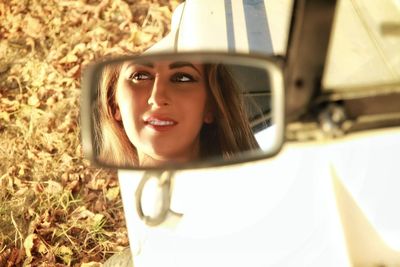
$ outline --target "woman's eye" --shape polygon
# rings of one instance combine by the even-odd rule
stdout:
[[[174,74],[171,78],[171,81],[176,82],[194,82],[195,80],[191,75],[184,73],[178,73]]]
[[[129,77],[130,80],[134,81],[151,80],[152,78],[152,77],[149,73],[143,72],[134,72],[136,73],[132,73]]]

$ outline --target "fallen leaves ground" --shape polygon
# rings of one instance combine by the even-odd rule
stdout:
[[[82,157],[79,126],[80,82],[81,71],[86,64],[103,56],[126,51],[140,52],[161,38],[168,32],[171,12],[180,1],[170,0],[12,0],[0,2],[0,266],[98,266],[114,253],[127,246],[128,242],[117,178],[114,171],[94,168]]]

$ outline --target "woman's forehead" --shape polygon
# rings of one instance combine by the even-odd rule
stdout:
[[[144,67],[156,69],[175,69],[187,67],[192,68],[200,72],[201,71],[203,70],[203,65],[201,62],[195,61],[173,61],[170,60],[166,61],[147,61],[149,62],[143,61],[142,62],[130,61],[124,62],[123,66],[123,70],[132,67]]]

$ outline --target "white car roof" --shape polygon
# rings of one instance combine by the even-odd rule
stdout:
[[[273,54],[284,55],[286,50],[293,0],[269,1],[252,1],[248,0],[242,1],[227,0],[223,1],[205,0],[186,0],[185,4],[181,4],[174,12],[171,27],[171,33],[163,40],[152,47],[149,51],[170,51],[174,49],[178,51],[211,50]],[[347,0],[338,2],[328,56],[328,60],[323,81],[324,88],[338,90],[367,85],[400,83],[400,0],[363,0],[357,1]]]

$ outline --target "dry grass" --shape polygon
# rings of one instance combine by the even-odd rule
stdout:
[[[8,0],[0,2],[0,266],[79,266],[92,262],[86,266],[101,266],[101,262],[128,244],[120,196],[115,172],[93,168],[82,156],[79,135],[80,73],[86,64],[103,56],[126,51],[141,52],[168,32],[170,16],[179,1],[111,0]]]

